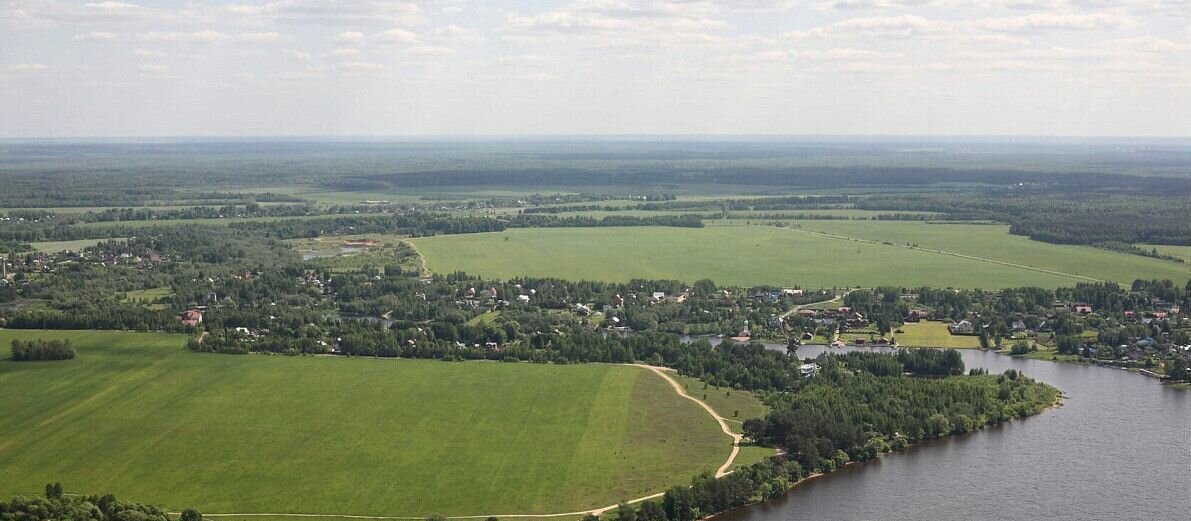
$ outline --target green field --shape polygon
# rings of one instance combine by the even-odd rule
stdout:
[[[35,242],[30,245],[37,251],[49,253],[56,253],[66,251],[73,251],[77,252],[94,245],[111,239],[82,239],[84,240],[58,241]]]
[[[653,493],[720,465],[730,452],[730,441],[700,406],[677,395],[661,377],[639,368],[601,364],[565,365],[200,354],[182,350],[183,336],[163,334],[0,330],[0,345],[7,346],[13,338],[71,338],[79,349],[78,359],[59,362],[0,362],[0,497],[40,491],[45,482],[60,481],[71,491],[107,492],[173,509],[194,506],[207,513],[296,513],[404,516],[549,513],[593,508]]]
[[[739,434],[742,421],[747,419],[763,417],[770,410],[752,392],[708,385],[694,377],[678,375],[674,375],[675,379],[684,386],[688,394],[705,402],[715,410],[721,416],[728,420],[729,425]]]
[[[1085,246],[1052,244],[1008,234],[1008,225],[934,224],[898,221],[805,221],[790,221],[806,231],[818,231],[844,236],[879,241],[886,241],[900,245],[909,244],[924,248],[955,253],[1127,284],[1138,278],[1165,278],[1184,283],[1191,275],[1191,268],[1184,264]]]
[[[940,322],[924,321],[916,323],[907,323],[900,327],[903,332],[894,334],[899,345],[905,347],[961,348],[963,349],[980,347],[978,336],[964,335],[952,335],[948,329],[946,323]]]
[[[651,227],[514,229],[498,233],[452,235],[412,239],[433,272],[446,273],[459,270],[492,277],[539,276],[624,282],[632,278],[679,279],[690,282],[708,277],[722,284],[744,286],[764,284],[801,285],[805,287],[877,286],[884,284],[943,287],[1013,287],[1027,285],[1054,287],[1072,284],[1082,279],[982,261],[878,244],[841,240],[792,230],[758,226],[710,227],[700,229]]]
[[[444,236],[412,239],[432,271],[444,273],[460,270],[482,275],[505,278],[527,275],[617,281],[640,277],[693,281],[705,277],[726,285],[799,284],[805,287],[838,287],[883,285],[982,288],[1032,286],[1055,287],[1091,280],[1110,280],[1127,284],[1137,278],[1167,278],[1182,282],[1189,277],[1187,265],[1089,247],[1048,244],[1008,234],[1006,226],[885,221],[789,221],[801,229],[760,226],[709,226],[703,229],[650,227],[514,229],[499,233]]]
[[[160,287],[156,288],[129,291],[124,293],[124,300],[136,303],[151,309],[166,309],[165,305],[158,302],[162,299],[172,295],[173,293],[170,287]]]
[[[1177,257],[1182,259],[1187,263],[1191,263],[1191,246],[1165,245],[1142,244],[1138,244],[1137,247],[1147,250],[1156,250],[1161,254]],[[1191,270],[1191,267],[1186,268]]]

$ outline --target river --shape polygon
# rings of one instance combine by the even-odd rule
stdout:
[[[1191,392],[1165,388],[1155,379],[1117,369],[1094,366],[1019,359],[980,350],[961,350],[967,367],[983,367],[996,373],[1012,367],[1062,390],[1066,396],[1063,406],[1030,418],[968,434],[920,444],[909,449],[805,482],[780,499],[716,516],[715,521],[864,520],[1020,520],[1035,519],[1079,521],[1112,520],[1189,519],[1191,515]],[[803,346],[798,349],[798,357],[815,357],[825,349],[820,346]],[[851,350],[876,350],[882,348],[847,348]]]

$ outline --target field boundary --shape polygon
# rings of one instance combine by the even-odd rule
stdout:
[[[698,404],[713,418],[724,433],[732,439],[732,450],[727,459],[717,470],[715,475],[717,479],[732,473],[730,469],[739,453],[743,436],[732,431],[727,422],[731,421],[721,416],[707,403],[687,393],[683,385],[666,373],[675,369],[643,364],[619,364],[643,369],[665,380],[679,396],[690,400]],[[284,517],[307,518],[364,519],[375,520],[422,520],[427,516],[382,516],[347,514],[279,513],[207,513],[202,516],[215,518],[224,517]],[[491,517],[504,518],[549,518],[583,516],[588,514],[599,515],[618,508],[619,503],[594,509],[559,513],[539,514],[479,514],[456,516],[443,516],[447,519],[483,519]],[[664,492],[652,494],[622,502],[628,504],[634,504],[662,497]],[[180,515],[180,512],[170,512],[169,515]]]

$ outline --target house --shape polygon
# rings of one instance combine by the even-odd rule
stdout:
[[[797,312],[799,316],[811,318],[815,316],[817,312],[811,309],[802,309]]]
[[[969,320],[961,320],[961,321],[948,326],[949,331],[953,334],[973,334],[975,331],[975,327]]]
[[[525,294],[519,294],[516,299],[518,303],[529,303],[530,301],[530,296]]]
[[[625,300],[620,294],[616,294],[611,301],[611,306],[619,308],[624,306]]]
[[[914,323],[918,322],[923,318],[921,313],[916,310],[910,310],[904,318],[904,322],[909,323]]]
[[[1083,315],[1092,314],[1093,310],[1091,306],[1084,304],[1077,304],[1072,307],[1073,311],[1078,314]]]
[[[790,289],[792,288],[788,288],[781,291],[786,295],[791,296],[799,296],[804,294],[804,290],[796,288]]]
[[[799,366],[800,373],[804,378],[814,376],[820,367],[814,363],[807,363]]]
[[[1021,331],[1026,329],[1025,322],[1020,319],[1015,319],[1011,326],[1014,331]]]
[[[651,299],[656,302],[660,302],[666,298],[666,293],[658,291],[651,294]]]
[[[178,317],[182,324],[188,326],[194,327],[203,322],[202,312],[196,309],[191,309],[180,314]]]

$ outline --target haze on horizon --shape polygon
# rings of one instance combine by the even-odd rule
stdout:
[[[298,136],[689,134],[1191,136],[1191,3],[1187,0],[651,0],[506,1],[190,0],[0,0],[0,138],[222,135],[227,136]]]

